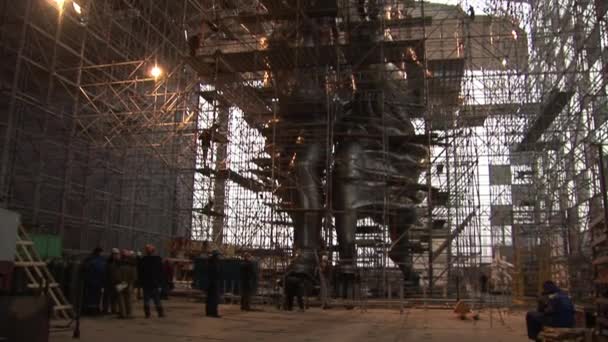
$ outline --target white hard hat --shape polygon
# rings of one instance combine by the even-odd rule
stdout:
[[[113,253],[111,254],[120,254],[120,252],[118,248],[112,248],[111,252]]]

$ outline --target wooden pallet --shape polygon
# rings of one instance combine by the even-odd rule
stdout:
[[[573,328],[555,328],[545,327],[541,333],[540,332],[539,338],[541,341],[550,342],[564,341],[573,342],[584,342],[586,338],[588,330],[587,329]]]

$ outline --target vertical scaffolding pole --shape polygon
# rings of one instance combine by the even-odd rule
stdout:
[[[224,219],[226,200],[226,188],[227,176],[225,172],[227,170],[228,144],[227,142],[216,143],[215,164],[215,174],[213,192],[214,210],[219,214],[213,217],[212,232],[213,240],[218,246],[223,244],[224,232]],[[218,114],[217,118],[218,130],[219,133],[228,136],[228,132],[230,108],[229,104],[221,103],[218,104]]]

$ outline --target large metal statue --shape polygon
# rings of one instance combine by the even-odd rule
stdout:
[[[377,42],[386,39],[378,18],[382,15],[373,1],[360,1],[357,10],[358,22],[350,32],[344,32],[345,38],[339,38],[335,18],[325,16],[317,17],[312,16],[298,24],[292,23],[276,29],[269,42],[272,50],[297,46],[314,55],[313,61],[325,61],[329,45],[340,53],[337,58],[354,67],[346,72],[330,62],[313,65],[307,60],[302,61],[303,66],[284,70],[284,63],[279,56],[268,60],[278,100],[278,121],[273,130],[268,130],[267,141],[274,141],[274,150],[287,168],[287,176],[279,176],[283,205],[287,207],[295,225],[294,244],[299,253],[292,265],[291,272],[312,275],[316,262],[316,254],[321,247],[321,229],[325,203],[329,196],[334,216],[339,248],[339,271],[342,275],[354,277],[356,262],[355,234],[358,220],[367,217],[390,228],[393,247],[388,256],[402,269],[405,278],[412,278],[411,249],[405,231],[417,221],[415,205],[425,198],[425,187],[418,184],[421,171],[426,168],[428,151],[423,142],[417,141],[410,115],[421,110],[423,90],[412,87],[412,81],[424,77],[424,70],[413,48],[404,49],[401,64],[386,62],[376,51],[371,58],[364,58]],[[333,153],[333,167],[327,171],[328,153]],[[348,48],[336,49],[339,39],[346,40],[339,46]],[[331,184],[331,191],[327,192],[325,184]]]

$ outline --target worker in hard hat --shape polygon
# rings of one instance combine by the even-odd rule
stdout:
[[[144,311],[146,318],[149,318],[151,314],[150,309],[150,301],[153,301],[158,315],[158,317],[164,317],[164,311],[160,299],[160,289],[162,285],[163,277],[162,261],[161,257],[155,254],[155,247],[152,245],[145,245],[145,254],[141,259],[139,263],[139,278],[143,291],[144,307]]]
[[[119,310],[119,318],[131,318],[132,316],[131,294],[137,277],[137,272],[134,255],[131,251],[123,250],[121,253],[121,258],[118,269],[118,283],[116,288]]]

